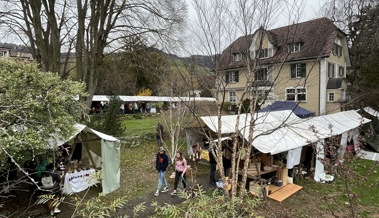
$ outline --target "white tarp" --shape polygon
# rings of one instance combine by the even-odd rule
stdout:
[[[286,111],[267,112],[255,114],[253,146],[263,153],[267,153],[276,154],[306,145],[334,135],[338,135],[355,128],[371,120],[364,118],[354,110],[303,119],[299,118],[290,111]],[[237,115],[226,115],[221,117],[222,124],[221,129],[222,134],[236,133],[235,128]],[[250,114],[241,114],[238,129],[243,137],[248,140],[249,136]],[[218,126],[218,116],[206,116],[201,118],[204,122],[212,131],[217,132]]]
[[[366,112],[373,116],[377,117],[378,119],[379,117],[379,112],[370,107],[365,107],[364,110]]]
[[[174,97],[154,96],[115,96],[113,97],[118,97],[120,99],[124,102],[137,102],[141,101],[150,102],[179,102],[186,101],[184,102],[193,101],[208,101],[215,102],[216,100],[215,98],[205,97]],[[108,102],[110,97],[109,98],[105,95],[94,95],[92,101],[104,101]]]
[[[108,102],[109,100],[109,98],[105,95],[94,95],[92,99],[92,101],[101,101]]]

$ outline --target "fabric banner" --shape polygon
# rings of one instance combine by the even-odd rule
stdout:
[[[346,150],[348,138],[348,132],[344,132],[341,137],[340,146],[338,150],[338,154],[339,162],[343,162],[343,158]]]
[[[318,182],[320,182],[321,175],[324,174],[324,168],[323,161],[325,156],[324,155],[324,140],[321,140],[317,142],[316,159],[316,163],[314,176],[314,180]]]
[[[64,184],[63,193],[67,194],[80,192],[92,186],[96,183],[96,179],[94,177],[96,172],[95,169],[91,169],[87,170],[83,170],[79,172],[69,173],[68,172],[65,176]]]
[[[302,147],[300,147],[288,151],[287,157],[287,161],[286,166],[288,169],[293,169],[293,166],[300,164],[301,155]]]

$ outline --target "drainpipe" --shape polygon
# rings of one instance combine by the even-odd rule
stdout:
[[[322,61],[318,60],[319,66],[319,88],[318,97],[319,101],[318,108],[318,115],[322,114],[320,112],[321,104],[320,106],[321,102],[320,100],[321,86],[321,62]]]

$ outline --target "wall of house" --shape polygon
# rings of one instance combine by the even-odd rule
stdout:
[[[286,89],[289,88],[301,87],[305,87],[307,91],[306,101],[299,104],[302,107],[313,112],[318,113],[319,105],[319,71],[320,69],[319,62],[315,60],[304,62],[297,62],[300,63],[306,63],[306,70],[308,77],[306,78],[291,78],[291,64],[285,64],[280,70],[280,66],[276,66],[273,71],[274,77],[278,76],[274,86],[275,93],[278,97],[278,100],[286,101]]]
[[[239,69],[237,70],[232,70],[234,71],[238,71],[239,73],[239,82],[233,83],[228,83],[225,88],[225,102],[229,102],[229,92],[232,91],[236,91],[236,103],[240,102],[239,101],[239,100],[243,94],[245,86],[247,82],[247,74],[246,76],[247,70],[245,69]],[[218,101],[220,101],[221,103],[223,94],[222,92],[219,92],[217,98],[218,96]],[[223,78],[223,83],[225,83],[225,78]]]
[[[326,110],[326,114],[328,114],[340,112],[342,111],[341,104],[344,104],[345,100],[344,97],[347,98],[345,97],[347,96],[342,96],[342,90],[345,90],[346,93],[347,85],[346,81],[343,81],[343,82],[340,89],[328,89],[327,91],[327,95]],[[329,101],[329,93],[334,93],[334,100],[333,102]]]

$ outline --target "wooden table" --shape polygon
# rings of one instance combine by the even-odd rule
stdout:
[[[253,179],[257,179],[258,173],[258,172],[255,168],[255,167],[251,168],[248,168],[247,173],[247,177]],[[278,169],[273,167],[272,169],[268,170],[260,171],[259,174],[262,175],[267,174],[273,172],[274,172]],[[242,171],[239,171],[239,174],[242,175],[243,175]]]

